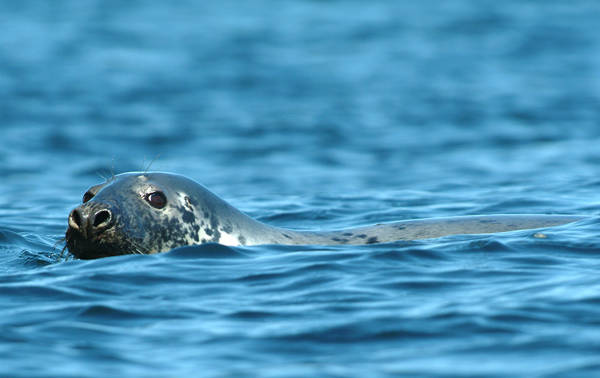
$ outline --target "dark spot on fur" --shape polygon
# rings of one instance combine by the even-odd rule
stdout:
[[[282,233],[283,236],[289,239],[291,239],[293,238],[289,235],[285,233]]]
[[[393,227],[396,228],[398,230],[402,230],[406,229],[406,226],[404,225],[397,225]]]
[[[204,230],[205,232],[208,236],[212,236],[213,232],[213,230],[208,227],[207,226]]]
[[[245,245],[246,244],[246,240],[245,237],[240,235],[238,238],[239,242],[241,245]]]
[[[353,236],[353,233],[351,232],[346,232],[342,234],[345,236]]]
[[[332,240],[338,242],[342,243],[346,243],[350,240],[346,238],[333,237],[335,238],[332,238]]]
[[[185,210],[183,211],[182,220],[186,223],[194,223],[195,221],[195,217],[193,213],[189,211]]]
[[[371,237],[369,238],[368,238],[366,243],[368,244],[372,244],[377,243],[379,242],[377,238],[378,237]]]
[[[206,243],[207,241],[207,239],[203,238],[201,239],[201,243]]]
[[[188,209],[193,210],[193,205],[195,205],[195,204],[191,198],[187,196],[185,196],[184,199],[186,206]]]
[[[231,234],[233,232],[233,228],[231,224],[229,223],[228,223],[223,226],[222,231],[225,231],[223,232]]]
[[[187,196],[185,198],[186,202],[194,206],[198,205],[197,204],[197,203],[194,199]]]
[[[363,239],[367,237],[367,235],[365,234],[361,234],[357,235],[358,238],[362,238]]]

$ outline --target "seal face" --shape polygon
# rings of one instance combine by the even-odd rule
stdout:
[[[87,259],[126,254],[149,254],[165,251],[182,246],[212,242],[228,245],[285,244],[370,244],[401,240],[425,239],[458,234],[476,234],[549,227],[577,221],[584,218],[579,216],[509,215],[476,216],[413,220],[328,232],[297,231],[269,226],[247,216],[199,184],[181,175],[157,172],[149,173],[133,173],[118,174],[102,184],[93,186],[86,191],[81,204],[69,213],[66,235],[66,247],[76,258]]]
[[[212,219],[206,205],[204,209],[194,196],[200,189],[198,184],[181,176],[157,173],[145,174],[128,173],[116,176],[102,184],[91,187],[83,196],[83,203],[71,212],[68,219],[69,227],[66,233],[66,242],[68,250],[76,257],[85,259],[125,254],[145,254],[168,250],[178,246],[208,242],[219,242],[222,236],[218,229],[219,223]]]

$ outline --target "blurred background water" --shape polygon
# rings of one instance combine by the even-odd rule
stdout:
[[[492,376],[593,376],[600,371],[600,283],[597,278],[600,244],[600,109],[600,4],[595,1],[454,1],[450,2],[258,1],[249,2],[31,1],[0,2],[0,355],[0,375],[15,377],[48,376],[74,377],[119,375],[142,376]],[[80,202],[85,189],[110,174],[149,168],[189,175],[252,216],[275,225],[301,229],[330,229],[412,218],[501,213],[589,214],[589,220],[544,231],[547,238],[534,238],[531,231],[362,246],[251,247],[233,248],[211,245],[184,248],[155,256],[126,256],[90,261],[60,259],[67,213]]]

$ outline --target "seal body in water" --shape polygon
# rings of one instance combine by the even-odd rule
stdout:
[[[573,222],[585,218],[580,216],[540,215],[505,215],[473,216],[412,220],[334,231],[313,232],[309,231],[297,231],[270,226],[250,218],[199,184],[181,175],[155,172],[151,173],[126,173],[115,176],[103,183],[90,188],[83,196],[83,203],[69,214],[66,236],[66,247],[75,257],[87,259],[126,254],[147,254],[165,251],[182,246],[212,242],[227,245],[288,244],[368,244],[394,241],[433,238],[457,234],[480,234],[549,227]]]

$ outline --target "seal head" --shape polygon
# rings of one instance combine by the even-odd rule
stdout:
[[[197,193],[204,188],[193,181],[179,175],[156,173],[128,173],[115,176],[105,183],[91,187],[83,196],[83,203],[71,212],[68,219],[69,226],[66,235],[67,248],[75,257],[86,259],[125,254],[147,254],[168,250],[179,246],[213,241],[220,242],[219,222],[210,219],[211,198],[208,191],[204,196],[208,201],[198,201]]]

